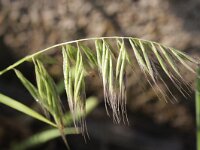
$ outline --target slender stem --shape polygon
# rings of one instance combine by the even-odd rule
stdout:
[[[198,67],[197,72],[196,88],[195,96],[196,104],[195,103],[196,109],[196,142],[197,150],[200,150],[200,67]]]
[[[46,52],[50,50],[53,50],[55,48],[69,44],[80,42],[95,40],[100,39],[130,39],[130,38],[134,40],[142,40],[144,42],[150,42],[152,43],[161,45],[162,44],[160,44],[156,42],[146,40],[142,39],[135,38],[131,37],[122,37],[116,36],[113,36],[109,37],[94,37],[81,39],[70,41],[65,42],[54,45],[49,47],[45,49],[40,50],[37,52],[33,54],[27,56],[21,59],[15,63],[4,69],[0,71],[0,76],[10,70],[11,70],[24,62],[30,60],[34,57],[38,55]],[[162,46],[166,47],[167,46],[163,45]],[[169,46],[168,48],[170,48]]]
[[[112,36],[110,37],[97,37],[87,38],[81,39],[70,41],[65,42],[54,45],[49,47],[45,49],[40,50],[37,52],[33,54],[27,56],[21,59],[15,63],[4,69],[0,71],[0,75],[4,74],[5,73],[10,70],[11,70],[24,62],[29,60],[38,55],[46,52],[55,48],[65,45],[74,43],[88,41],[100,39],[115,39],[119,38],[124,39],[129,39],[133,37],[124,37]],[[138,38],[134,38],[132,39],[136,39]],[[145,41],[147,40],[142,40]]]

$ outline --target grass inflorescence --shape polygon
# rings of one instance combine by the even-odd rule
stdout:
[[[55,45],[28,56],[22,59],[0,72],[1,75],[10,70],[14,69],[17,76],[32,96],[41,106],[47,118],[51,118],[52,117],[61,134],[64,135],[63,113],[62,106],[59,95],[56,88],[55,83],[52,78],[47,72],[43,63],[38,57],[40,55],[48,51],[58,47],[62,50],[63,58],[63,69],[64,83],[69,107],[72,115],[75,127],[81,126],[81,131],[83,134],[87,130],[85,120],[85,116],[80,114],[85,114],[85,103],[86,99],[85,88],[85,78],[88,72],[93,69],[98,70],[103,86],[105,105],[108,115],[110,115],[108,108],[111,108],[113,120],[117,123],[124,122],[124,123],[128,122],[126,111],[126,105],[127,101],[126,92],[126,71],[129,66],[133,69],[134,63],[131,59],[135,58],[141,70],[152,87],[156,85],[162,96],[167,102],[169,98],[157,84],[159,82],[163,83],[167,90],[175,100],[175,98],[162,77],[159,73],[158,68],[163,71],[165,75],[169,78],[178,90],[184,95],[188,94],[184,88],[179,85],[182,81],[186,87],[189,86],[184,80],[177,64],[180,64],[186,68],[190,72],[195,73],[194,67],[191,67],[190,63],[197,65],[198,61],[186,54],[173,48],[167,47],[161,44],[155,42],[129,37],[102,37],[100,38],[92,38],[76,40]],[[30,61],[31,59],[35,67],[36,87],[24,77],[24,76],[16,67],[26,61]],[[92,49],[83,42],[86,41],[93,41],[95,49]],[[116,42],[115,48],[112,47],[109,41],[111,39]],[[133,51],[127,51],[130,47]],[[66,141],[64,137],[62,138]]]

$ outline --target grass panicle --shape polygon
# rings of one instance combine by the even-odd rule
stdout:
[[[33,62],[35,67],[35,72],[36,78],[37,88],[29,81],[25,78],[21,72],[15,69],[15,72],[17,76],[36,101],[39,102],[39,103],[43,109],[45,114],[48,117],[46,118],[50,118],[50,114],[53,117],[56,124],[58,128],[67,147],[69,148],[63,131],[64,131],[63,116],[64,115],[62,109],[60,98],[56,88],[56,84],[46,70],[43,64],[40,60],[33,58]]]
[[[133,54],[137,62],[140,69],[144,74],[148,82],[149,82],[153,89],[157,88],[161,95],[164,99],[176,99],[170,89],[165,82],[165,79],[160,75],[160,70],[170,79],[175,86],[183,95],[187,96],[188,94],[184,88],[190,86],[184,80],[178,65],[181,65],[194,74],[195,71],[191,64],[197,66],[199,62],[186,54],[173,48],[168,47],[159,43],[130,37],[104,37],[98,38],[93,38],[83,39],[61,43],[47,48],[26,57],[18,61],[0,72],[0,76],[9,70],[14,69],[17,76],[36,101],[40,104],[47,114],[49,113],[54,119],[55,122],[63,135],[64,135],[63,128],[63,118],[62,120],[63,113],[59,96],[54,82],[50,75],[47,72],[44,66],[37,56],[58,47],[62,49],[63,59],[63,65],[64,83],[69,106],[75,127],[81,126],[82,134],[87,130],[85,120],[85,116],[79,114],[85,114],[85,102],[86,98],[85,89],[85,77],[90,70],[93,69],[98,70],[103,86],[106,111],[109,116],[110,114],[108,109],[111,107],[113,119],[116,123],[124,122],[128,121],[126,113],[126,70],[129,65],[134,71],[135,65],[133,64],[132,55]],[[36,87],[24,77],[22,73],[15,68],[23,62],[33,60],[35,68],[36,83],[38,87]],[[91,49],[83,41],[94,41],[95,50]],[[111,39],[117,42],[114,49],[109,41]],[[166,95],[162,88],[165,87],[170,96]],[[163,85],[161,88],[157,82],[161,82]],[[133,49],[128,52],[128,48]],[[184,86],[181,86],[182,82]]]
[[[85,116],[80,116],[78,112],[80,112],[84,114],[85,112],[85,101],[86,97],[85,92],[85,84],[84,80],[85,74],[82,56],[79,46],[76,48],[77,54],[76,52],[76,57],[73,57],[74,61],[74,64],[73,61],[69,58],[73,58],[69,55],[68,51],[71,51],[72,46],[68,45],[65,47],[62,48],[63,58],[63,67],[64,77],[65,87],[69,105],[69,107],[73,116],[74,124],[76,128],[79,125],[81,125],[81,129],[83,134],[86,129],[84,117]]]
[[[163,98],[167,101],[166,99],[171,99],[165,93],[161,87],[159,87],[158,82],[161,82],[173,98],[176,99],[161,76],[158,70],[158,65],[159,66],[180,92],[185,96],[189,94],[183,89],[185,88],[180,85],[184,80],[176,64],[182,64],[187,69],[192,72],[195,72],[193,68],[188,63],[199,64],[196,60],[184,53],[173,48],[167,47],[161,44],[155,42],[129,37],[104,37],[100,38],[94,38],[84,39],[63,43],[50,47],[30,56],[26,56],[27,60],[36,56],[53,48],[62,46],[63,60],[63,68],[65,87],[69,105],[71,112],[73,115],[75,127],[79,125],[85,126],[84,117],[78,117],[77,111],[85,112],[85,83],[84,79],[89,69],[98,69],[101,79],[102,79],[106,111],[109,116],[108,106],[111,108],[114,121],[118,123],[125,119],[126,113],[126,70],[128,64],[132,69],[134,65],[131,60],[131,53],[126,50],[125,40],[128,40],[132,49],[137,62],[141,70],[144,74],[150,84],[154,88],[158,88]],[[39,100],[43,107],[49,112],[56,110],[57,116],[62,113],[60,108],[55,106],[60,106],[58,95],[54,92],[49,91],[55,91],[54,84],[47,74],[43,67],[39,61],[35,61],[34,60],[38,92],[37,92],[35,87],[25,79],[23,79],[23,75],[16,70],[15,72],[32,95],[37,101]],[[82,42],[90,40],[95,40],[95,51],[91,49]],[[107,39],[112,39],[116,40],[117,51],[114,51]],[[2,74],[11,69],[11,66],[6,69],[0,72]],[[12,66],[14,68],[21,63],[18,62]],[[71,45],[76,43],[76,46]],[[22,63],[24,61],[25,57],[21,62]],[[189,85],[183,84],[187,87]],[[54,99],[58,100],[51,100]]]

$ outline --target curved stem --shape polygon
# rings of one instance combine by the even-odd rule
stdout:
[[[10,70],[11,70],[24,62],[30,60],[34,57],[41,54],[53,49],[64,45],[80,42],[95,40],[100,39],[130,39],[130,38],[134,40],[141,40],[145,42],[150,42],[155,44],[159,44],[160,45],[159,43],[155,42],[142,39],[130,37],[123,37],[115,36],[112,36],[108,37],[94,37],[81,39],[65,42],[54,45],[49,47],[45,49],[40,50],[37,52],[33,54],[27,56],[21,59],[15,63],[4,69],[0,71],[0,76]]]
[[[87,38],[76,40],[65,42],[54,45],[42,50],[40,50],[37,52],[33,54],[27,56],[21,59],[15,63],[4,69],[0,71],[0,75],[2,75],[8,71],[11,70],[24,62],[31,59],[36,56],[46,52],[55,48],[65,45],[74,43],[79,42],[94,40],[101,39],[109,39],[124,38],[126,39],[131,38],[133,37],[123,37],[114,36],[110,37],[97,37]]]

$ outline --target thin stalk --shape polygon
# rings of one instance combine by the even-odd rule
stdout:
[[[196,102],[195,107],[196,105],[196,141],[197,145],[195,146],[197,146],[197,150],[200,150],[200,67],[198,67],[197,72],[196,87],[195,98]]]
[[[30,60],[36,56],[46,52],[54,49],[55,48],[63,46],[67,44],[70,44],[80,42],[95,40],[100,39],[127,39],[140,40],[144,42],[150,42],[155,44],[159,44],[159,43],[146,40],[136,38],[128,37],[124,37],[113,36],[109,37],[97,37],[87,38],[81,39],[70,41],[65,42],[54,45],[49,47],[45,49],[40,50],[37,52],[33,54],[27,56],[21,59],[15,63],[4,69],[0,71],[0,75],[1,75],[14,68],[18,66],[24,62]],[[162,46],[164,46],[163,44]]]

